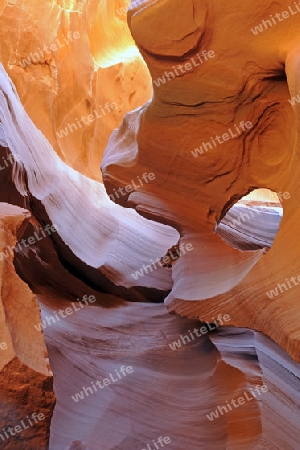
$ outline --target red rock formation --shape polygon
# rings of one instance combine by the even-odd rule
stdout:
[[[124,186],[136,175],[151,171],[155,174],[155,182],[138,188],[128,195],[127,204],[146,217],[173,226],[181,233],[180,244],[192,243],[194,251],[182,256],[172,272],[174,286],[166,301],[169,310],[186,317],[209,321],[218,313],[231,314],[230,325],[252,328],[263,332],[282,346],[295,360],[300,361],[299,311],[297,297],[300,285],[285,289],[270,302],[267,292],[294,276],[300,275],[299,243],[289,237],[300,218],[298,203],[299,190],[297,126],[299,103],[292,107],[289,101],[299,90],[297,77],[300,13],[289,13],[289,20],[263,25],[262,32],[257,31],[256,25],[282,11],[289,9],[289,2],[285,0],[275,5],[265,0],[256,11],[250,1],[236,5],[189,1],[143,2],[129,14],[129,27],[152,76],[154,93],[152,100],[125,118],[122,126],[111,135],[102,163],[104,181],[109,194],[114,186]],[[255,188],[268,188],[275,192],[287,192],[291,198],[282,200],[284,214],[280,228],[271,250],[267,254],[262,250],[244,252],[231,248],[214,233],[216,226],[234,203]],[[269,234],[278,223],[270,214],[265,228]],[[224,40],[224,29],[230,31]],[[260,235],[261,242],[265,241],[264,235]]]
[[[147,68],[140,57],[136,57],[137,51],[127,26],[124,9],[127,5],[125,1],[105,0],[94,0],[90,2],[61,1],[54,3],[50,0],[46,0],[42,3],[28,2],[24,6],[21,0],[15,0],[4,4],[0,11],[1,29],[4,37],[1,48],[1,61],[16,86],[23,105],[33,121],[51,143],[61,158],[78,171],[97,180],[101,179],[99,168],[103,151],[112,130],[119,125],[125,113],[141,105],[151,97],[151,83]]]
[[[40,313],[36,298],[25,283],[16,275],[13,263],[13,255],[16,242],[16,236],[29,216],[27,211],[1,202],[0,207],[0,231],[1,235],[0,264],[1,295],[0,300],[0,319],[1,323],[0,332],[0,394],[1,398],[0,417],[0,448],[7,450],[15,450],[48,448],[48,443],[50,431],[50,422],[55,401],[52,389],[52,374],[42,331],[37,332],[34,326],[40,319]],[[34,413],[43,414],[43,421],[30,419]],[[12,427],[12,435],[8,429],[8,426]],[[27,417],[32,421],[28,421]]]
[[[6,166],[0,169],[0,202],[0,244],[7,255],[0,262],[1,297],[0,310],[1,428],[6,432],[30,413],[43,412],[45,419],[2,442],[7,450],[126,450],[151,448],[167,435],[173,450],[228,449],[250,450],[271,448],[297,450],[300,442],[299,411],[299,330],[298,287],[290,277],[300,275],[299,243],[295,239],[298,223],[298,102],[289,98],[298,96],[298,31],[300,10],[279,22],[275,13],[291,9],[286,0],[279,5],[265,0],[257,8],[248,0],[240,4],[186,0],[113,0],[24,2],[17,0],[5,3],[0,11],[2,41],[0,75],[0,159]],[[101,183],[99,166],[108,141],[102,164],[105,187]],[[278,194],[273,204],[267,188]],[[50,365],[54,375],[55,410]]]

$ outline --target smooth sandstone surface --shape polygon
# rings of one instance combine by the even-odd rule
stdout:
[[[287,9],[290,3],[286,0],[277,5],[264,0],[256,9],[250,0],[239,4],[192,1],[143,2],[129,14],[129,27],[152,76],[154,93],[150,102],[126,116],[122,126],[111,135],[102,162],[104,182],[109,194],[114,186],[124,186],[130,178],[149,170],[156,174],[155,183],[140,188],[128,195],[128,204],[146,217],[174,227],[181,233],[180,242],[192,241],[195,250],[180,258],[172,273],[174,286],[166,301],[169,310],[185,317],[209,321],[216,313],[231,314],[231,325],[255,329],[269,336],[283,347],[296,361],[300,362],[300,311],[297,300],[300,286],[285,290],[270,301],[266,293],[288,278],[300,274],[300,244],[296,236],[300,217],[299,206],[299,145],[298,141],[299,119],[299,104],[291,105],[288,100],[299,92],[299,34],[300,14],[295,13],[288,19],[255,34],[251,31],[265,19]],[[289,200],[282,199],[283,217],[272,248],[266,253],[261,249],[243,252],[224,243],[214,231],[216,226],[234,204],[252,190],[260,188],[269,189],[275,192],[289,192]],[[212,147],[195,157],[192,152],[208,141]],[[274,229],[276,220],[271,216],[265,227],[269,235]],[[231,133],[237,135],[220,143],[216,138]],[[253,125],[241,132],[241,122]],[[190,63],[183,74],[178,67]],[[168,14],[167,26],[161,26]],[[151,32],[143,25],[151,23]],[[214,57],[208,57],[208,51],[214,51]],[[224,40],[224,29],[229,31]]]
[[[300,440],[299,417],[299,286],[286,283],[300,274],[298,231],[299,215],[299,154],[298,150],[299,104],[287,101],[300,92],[299,75],[300,12],[255,35],[250,29],[289,7],[287,0],[275,4],[265,0],[257,6],[248,0],[239,4],[194,0],[136,0],[46,1],[0,0],[0,164],[12,156],[19,161],[0,170],[0,252],[32,237],[37,228],[55,225],[56,231],[17,252],[12,250],[0,263],[0,339],[1,429],[39,409],[45,413],[46,421],[22,434],[20,440],[9,438],[5,449],[22,450],[127,450],[141,450],[163,436],[170,436],[172,449],[298,450]],[[269,387],[266,393],[210,421],[207,415],[261,385]],[[223,326],[192,340],[191,330],[222,315],[231,316]],[[91,394],[95,382],[116,374],[122,366],[131,366],[133,372]],[[152,265],[177,244],[181,247],[180,257],[168,268]],[[79,302],[86,295],[94,295],[95,303],[81,307]],[[76,402],[71,397],[89,387],[88,394]],[[150,173],[154,175],[148,183],[141,177]],[[227,136],[220,145],[216,136]],[[64,319],[58,311],[70,311]],[[177,341],[177,350],[169,347]]]
[[[0,0],[0,22],[3,38],[0,53],[0,60],[16,86],[22,102],[27,112],[36,125],[51,143],[58,155],[72,167],[95,180],[102,180],[99,167],[104,149],[110,134],[120,123],[125,113],[141,105],[151,97],[151,80],[146,66],[140,57],[136,57],[137,51],[126,23],[126,2],[113,0],[71,1],[54,2],[46,0],[41,3],[18,0],[9,1]]]
[[[57,402],[51,426],[50,448],[74,450],[90,449],[121,450],[142,449],[160,436],[169,436],[172,442],[169,447],[175,450],[184,448],[194,450],[211,448],[217,450],[229,448],[244,450],[272,448],[289,450],[296,449],[300,438],[299,410],[292,405],[299,405],[299,366],[275,344],[261,334],[251,330],[223,328],[190,340],[174,351],[169,346],[181,336],[189,336],[189,331],[201,326],[198,321],[185,320],[168,314],[164,305],[129,303],[120,307],[117,301],[111,310],[91,305],[48,327],[44,330],[49,350],[51,365],[55,374],[54,387],[57,397]],[[206,415],[242,395],[246,403],[210,421]],[[132,366],[133,372],[118,380],[116,373],[123,366]],[[250,392],[258,386],[266,385],[268,390],[254,398]],[[101,388],[96,386],[96,380],[110,379],[110,373],[115,382]],[[54,313],[47,299],[41,297],[48,305],[42,307],[44,318]],[[72,397],[81,392],[83,398],[74,401]],[[66,377],[65,373],[72,373],[72,382]],[[97,390],[87,391],[94,385]]]

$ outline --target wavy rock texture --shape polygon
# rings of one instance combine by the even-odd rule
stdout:
[[[5,131],[7,144],[14,158],[19,158],[11,174],[14,184],[13,189],[29,198],[28,207],[42,224],[50,223],[56,225],[58,232],[52,238],[70,264],[83,267],[88,266],[97,270],[88,272],[87,277],[97,276],[101,281],[100,271],[116,284],[128,287],[135,286],[148,286],[167,291],[171,286],[171,276],[162,269],[150,272],[143,280],[135,280],[132,274],[146,264],[164,255],[169,247],[177,242],[179,234],[171,228],[146,220],[130,209],[124,210],[110,201],[104,189],[103,185],[77,172],[62,161],[54,151],[50,144],[32,122],[23,108],[13,87],[2,66],[1,71],[1,81],[2,95],[0,99],[1,120]],[[101,228],[98,227],[101,218]],[[3,197],[9,195],[4,192]]]
[[[151,97],[151,83],[147,68],[138,54],[126,22],[126,2],[112,0],[72,1],[73,0],[55,2],[51,0],[27,2],[20,0],[8,1],[0,0],[0,22],[3,38],[1,45],[1,61],[17,87],[22,103],[30,117],[51,143],[61,158],[78,171],[96,180],[102,179],[99,167],[103,151],[112,130],[119,125],[125,113],[141,105]],[[112,103],[118,105],[114,109]]]
[[[220,312],[231,315],[230,325],[252,328],[269,336],[283,347],[295,360],[300,361],[300,343],[298,295],[299,287],[288,288],[271,301],[265,293],[292,277],[300,274],[300,249],[298,240],[290,239],[300,219],[299,202],[298,102],[292,107],[288,100],[299,91],[299,34],[300,14],[294,13],[284,22],[270,25],[260,33],[254,27],[277,13],[288,9],[289,1],[282,1],[278,5],[264,0],[256,10],[250,0],[238,5],[229,3],[190,1],[183,3],[179,1],[145,2],[129,14],[129,27],[152,76],[154,92],[152,100],[125,118],[122,126],[111,135],[102,163],[104,182],[110,195],[113,186],[125,186],[133,176],[151,170],[156,177],[154,182],[129,194],[127,203],[144,216],[175,227],[181,233],[180,243],[193,242],[194,251],[181,257],[171,273],[175,284],[166,301],[169,310],[185,317],[209,321]],[[267,254],[262,250],[242,252],[227,245],[213,231],[233,204],[256,187],[290,193],[290,200],[283,199],[283,218],[272,248]],[[269,236],[279,223],[270,213],[270,219],[260,232],[258,238],[267,245],[266,232]],[[224,30],[230,30],[229,34],[224,40]],[[250,124],[241,131],[242,122]],[[226,133],[223,142],[219,138]]]
[[[299,14],[255,34],[250,29],[289,5],[286,0],[277,4],[265,0],[256,7],[248,0],[238,5],[192,0],[108,0],[11,1],[0,1],[1,46],[0,85],[0,161],[6,162],[0,173],[0,244],[12,248],[0,265],[1,292],[0,319],[2,323],[0,338],[9,344],[5,354],[0,347],[2,428],[10,426],[31,412],[42,410],[47,420],[8,441],[3,448],[21,450],[153,450],[159,436],[170,436],[172,450],[267,450],[298,450],[300,439],[299,410],[299,312],[297,294],[299,288],[289,279],[300,274],[299,245],[296,236],[298,223],[298,105],[287,102],[300,91],[298,45]],[[193,327],[211,327],[220,316],[230,315],[227,327],[191,338]],[[228,403],[265,385],[269,391],[229,410]],[[179,243],[180,256],[163,267],[157,262]],[[22,245],[42,230],[46,233],[27,247]],[[52,371],[57,402],[53,413]],[[82,304],[84,296],[94,296],[93,304]],[[133,368],[123,376],[121,366]],[[216,139],[228,133],[222,144]],[[105,187],[101,182],[101,160]],[[102,380],[101,390],[95,381]]]
[[[52,422],[50,448],[57,449],[78,449],[129,450],[133,448],[141,449],[160,436],[170,436],[173,450],[224,449],[296,449],[300,438],[299,411],[299,366],[294,362],[275,344],[261,334],[245,329],[222,329],[196,339],[174,351],[169,346],[182,335],[189,336],[188,331],[199,325],[198,321],[190,321],[170,316],[163,305],[128,303],[121,305],[116,298],[115,306],[110,308],[90,306],[75,313],[67,319],[45,329],[52,368],[56,376],[54,387],[58,399]],[[120,370],[121,365],[132,366],[133,372],[120,380],[94,392],[82,389],[89,387],[112,374],[116,376],[115,369]],[[245,390],[250,400],[238,409],[224,413],[212,422],[206,416],[217,408],[243,395]],[[251,389],[265,384],[269,391],[256,398],[251,398]],[[44,317],[51,316],[54,308],[42,307]],[[72,382],[66,377],[65,373],[72,373]],[[72,399],[81,391],[83,398]]]

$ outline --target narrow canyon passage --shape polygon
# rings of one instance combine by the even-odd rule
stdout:
[[[54,313],[54,308],[42,307],[42,318],[49,321],[44,330],[51,366],[54,373],[54,389],[57,401],[51,425],[50,448],[64,449],[71,441],[79,441],[83,448],[97,448],[99,441],[103,449],[121,449],[144,448],[146,443],[155,448],[153,441],[160,436],[168,436],[171,440],[173,449],[220,449],[225,433],[231,448],[258,449],[263,443],[271,448],[286,448],[290,443],[292,430],[295,448],[300,435],[298,412],[292,405],[299,405],[299,367],[275,344],[261,334],[249,330],[211,327],[210,335],[201,334],[199,322],[185,320],[169,315],[163,305],[128,303],[107,309],[96,306],[90,306],[75,312],[67,318],[52,323],[49,319]],[[65,310],[70,304],[61,300],[53,307]],[[238,410],[235,399],[245,396],[245,403]],[[262,384],[266,386],[267,392],[257,393],[254,388]],[[121,374],[121,367],[132,367],[132,372]],[[180,343],[180,348],[172,346],[175,341]],[[113,434],[110,427],[117,425]],[[74,443],[70,448],[77,448]]]
[[[262,0],[258,6],[247,0],[242,3],[194,0],[46,0],[3,0],[0,4],[0,392],[0,450],[300,450],[300,242],[298,238],[299,210],[300,2]]]

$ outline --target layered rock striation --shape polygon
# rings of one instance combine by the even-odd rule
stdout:
[[[287,0],[277,5],[265,0],[255,11],[250,1],[239,5],[195,1],[181,2],[161,2],[147,1],[132,9],[128,17],[129,27],[151,74],[154,92],[151,101],[125,117],[122,126],[111,135],[102,163],[104,182],[109,194],[114,187],[126,185],[131,178],[151,170],[155,175],[155,182],[138,188],[128,195],[127,204],[146,217],[174,227],[180,232],[180,243],[191,242],[195,250],[181,257],[172,272],[174,285],[166,300],[169,311],[185,317],[209,321],[218,313],[229,314],[231,319],[230,325],[255,329],[271,337],[299,362],[299,311],[297,299],[298,285],[292,285],[270,300],[266,292],[300,274],[300,265],[298,240],[290,238],[296,232],[299,219],[298,132],[299,103],[294,98],[299,90],[298,76],[299,40],[298,32],[300,15],[294,11],[276,23],[275,14],[290,8]],[[223,241],[214,231],[231,207],[240,199],[253,190],[261,188],[288,193],[289,199],[282,198],[283,217],[272,248],[266,253],[261,247],[270,248],[270,237],[278,227],[277,213],[268,213],[268,219],[262,228],[257,220],[259,247],[253,242],[243,243],[243,236],[230,237],[235,249]],[[224,32],[227,28],[230,32],[224,40]]]

